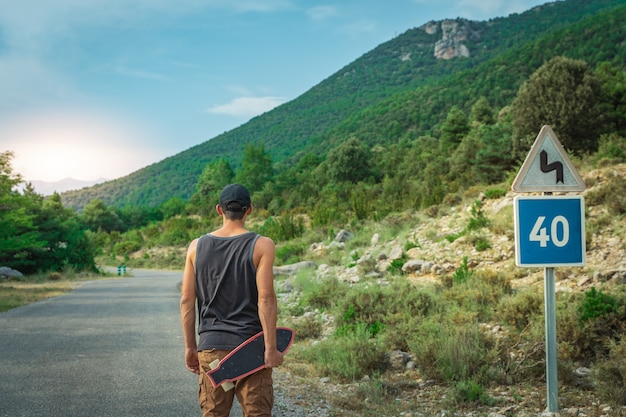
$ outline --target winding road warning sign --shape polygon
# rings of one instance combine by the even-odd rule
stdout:
[[[561,192],[584,191],[587,187],[550,126],[544,125],[540,131],[533,145],[512,185],[513,192]]]

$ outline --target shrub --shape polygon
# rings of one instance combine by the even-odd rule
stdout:
[[[113,248],[115,254],[121,256],[126,256],[131,253],[137,251],[141,248],[141,245],[136,242],[125,240],[124,241],[116,243]]]
[[[323,327],[321,322],[312,316],[307,316],[302,318],[293,325],[294,330],[298,341],[309,339],[315,339],[321,336]]]
[[[384,335],[390,349],[409,350],[409,340],[420,336],[415,334],[415,330],[428,314],[435,314],[440,310],[445,309],[445,303],[441,295],[434,289],[415,286],[407,279],[403,278],[393,279],[385,294],[385,314],[381,321],[385,327]]]
[[[160,245],[169,246],[179,246],[190,243],[191,237],[188,232],[184,229],[171,229],[166,231],[160,236],[159,243]]]
[[[420,247],[419,243],[408,240],[407,240],[404,245],[403,249],[405,250],[403,251],[408,251],[411,249]]]
[[[529,325],[532,320],[536,317],[543,316],[543,295],[531,289],[525,289],[504,297],[500,301],[497,307],[497,315],[503,322],[512,326],[520,331]]]
[[[487,237],[482,236],[478,236],[471,240],[473,240],[473,244],[475,249],[480,252],[480,251],[484,251],[492,247]]]
[[[465,263],[455,272],[455,276],[451,277],[445,276],[443,294],[449,305],[452,301],[465,316],[484,321],[490,320],[495,311],[495,307],[504,296],[510,293],[511,289],[510,279],[505,274],[482,270],[474,271],[469,269]]]
[[[600,289],[599,291],[592,287],[591,289],[585,292],[585,299],[579,309],[580,317],[581,321],[586,321],[612,313],[616,313],[618,308],[616,298],[604,293]]]
[[[557,331],[560,340],[559,349],[563,349],[571,360],[584,364],[588,366],[597,358],[607,354],[609,341],[619,339],[626,329],[626,315],[622,294],[617,301],[618,307],[616,311],[604,311],[604,307],[599,310],[604,312],[595,317],[582,320],[581,313],[588,312],[599,313],[593,306],[597,303],[599,292],[590,290],[585,294],[561,294],[561,298],[557,299]],[[596,294],[592,296],[593,301],[589,307],[583,307],[588,301],[590,294]]]
[[[507,192],[505,189],[497,187],[493,188],[488,188],[485,192],[485,197],[488,199],[495,199],[500,198],[505,196]]]
[[[387,268],[387,272],[391,273],[393,275],[399,275],[403,273],[402,268],[403,267],[406,260],[406,257],[405,257],[398,259],[393,259]]]
[[[476,200],[473,204],[471,208],[471,217],[466,228],[467,231],[472,231],[480,229],[489,225],[489,219],[486,217],[482,208],[483,204],[480,200]]]
[[[269,217],[260,228],[259,233],[269,237],[277,242],[287,241],[302,236],[305,229],[302,218],[295,218],[291,215],[285,214],[278,217]]]
[[[333,277],[334,278],[325,279],[319,282],[312,280],[308,280],[306,288],[302,289],[301,303],[309,307],[327,309],[337,304],[337,302],[345,291],[345,287],[341,285],[337,278]]]
[[[359,325],[363,325],[368,328],[384,321],[385,316],[389,313],[386,300],[389,298],[387,290],[379,286],[372,286],[367,288],[353,289],[347,292],[343,298],[337,301],[338,311],[337,323],[339,326],[346,325],[352,326]]]
[[[607,357],[603,360],[599,361],[593,377],[594,381],[597,386],[597,391],[600,396],[607,401],[617,406],[626,406],[626,363],[624,359],[626,356],[626,339],[623,338],[618,341],[610,341],[608,345],[609,351]]]
[[[437,364],[438,370],[444,380],[449,382],[454,381],[474,380],[481,382],[490,383],[484,379],[489,363],[489,349],[493,343],[486,334],[482,332],[477,323],[450,329],[449,337],[445,339],[441,345],[441,349],[438,353]]]
[[[610,213],[614,215],[620,215],[626,213],[626,178],[619,176],[615,176],[610,179],[608,183],[597,188],[591,189],[585,198],[588,206],[606,205]]]
[[[460,381],[454,385],[454,397],[456,401],[464,403],[479,403],[490,406],[495,403],[494,399],[490,396],[488,394],[483,386],[473,381]]]
[[[410,348],[420,370],[428,378],[443,382],[455,382],[472,380],[481,383],[490,383],[486,376],[493,354],[490,350],[494,342],[484,333],[480,329],[476,322],[469,322],[460,326],[444,316],[433,316],[424,319],[414,331],[420,336],[410,341]]]
[[[465,234],[465,230],[461,232],[456,234],[450,234],[445,236],[445,239],[450,243],[452,243],[459,238]]]
[[[339,378],[345,381],[352,381],[360,379],[364,376],[384,370],[387,366],[387,360],[384,341],[378,338],[373,338],[366,325],[356,325],[353,332],[348,332],[340,337],[335,336],[316,344],[314,349],[309,349],[302,353],[304,358],[313,363],[326,375]]]
[[[606,134],[601,136],[599,140],[599,147],[597,152],[594,157],[599,162],[603,160],[607,160],[614,164],[626,161],[626,139],[614,133],[610,134]]]
[[[390,383],[384,379],[381,375],[373,375],[375,376],[359,381],[353,389],[342,390],[342,396],[334,396],[329,398],[332,410],[337,410],[337,414],[333,411],[333,415],[344,416],[379,417],[385,415],[403,415],[401,406],[398,397],[401,393],[402,387],[398,387],[398,384]],[[343,414],[340,410],[347,410]]]
[[[306,252],[306,246],[302,243],[293,242],[289,242],[276,247],[276,258],[278,264],[287,264],[294,263],[300,260],[302,255]]]
[[[490,367],[486,372],[486,377],[494,384],[515,384],[523,381],[528,382],[545,381],[545,329],[543,317],[538,320],[534,321],[518,333],[511,331],[504,332],[494,339],[495,345],[489,351],[495,356]],[[564,359],[559,355],[559,364],[564,363]]]
[[[57,281],[61,279],[62,277],[61,273],[59,272],[53,271],[55,272],[51,272],[48,276],[48,279],[52,281]]]
[[[434,289],[417,287],[408,280],[401,278],[393,281],[388,288],[388,293],[386,297],[386,301],[387,315],[402,314],[408,317],[420,317],[436,313],[438,304],[437,295]]]
[[[464,257],[459,267],[455,271],[452,277],[455,284],[457,284],[465,282],[471,277],[473,272],[469,269],[468,262],[468,258]]]

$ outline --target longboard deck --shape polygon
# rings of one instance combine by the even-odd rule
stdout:
[[[263,331],[247,340],[241,344],[220,361],[214,368],[207,372],[207,374],[213,386],[217,387],[227,382],[232,382],[252,374],[264,368],[264,353],[265,347],[264,342]],[[294,330],[286,327],[277,327],[277,349],[283,353],[287,352],[294,340]]]

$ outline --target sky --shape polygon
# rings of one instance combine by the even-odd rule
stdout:
[[[0,0],[0,152],[13,151],[12,169],[28,181],[57,181],[69,177],[85,181],[119,178],[238,127],[252,118],[299,96],[375,47],[429,21],[460,17],[480,21],[522,12],[547,1],[522,0],[177,0]]]

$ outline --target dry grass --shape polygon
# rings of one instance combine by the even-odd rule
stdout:
[[[13,282],[0,283],[0,312],[2,312],[24,305],[39,301],[45,299],[61,295],[75,288],[76,284],[68,282],[53,282],[42,284]]]
[[[41,274],[26,276],[16,279],[0,281],[0,313],[14,308],[61,295],[70,291],[80,285],[83,281],[109,277],[107,274],[87,273],[76,273],[71,271],[61,273]]]

